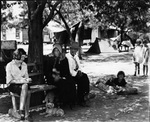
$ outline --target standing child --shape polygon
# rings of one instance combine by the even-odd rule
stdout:
[[[136,42],[137,46],[136,46],[133,54],[133,58],[135,65],[135,71],[134,75],[135,77],[138,71],[138,76],[140,73],[140,64],[141,64],[143,59],[142,56],[142,49],[141,44],[142,40],[141,39],[137,39]]]
[[[148,46],[147,47],[147,42],[146,38],[143,42],[143,76],[148,76],[148,63],[150,54],[150,50]]]

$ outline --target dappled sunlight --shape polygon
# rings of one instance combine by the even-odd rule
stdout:
[[[148,87],[150,77],[143,77],[142,74],[142,68],[140,76],[133,76],[134,72],[134,64],[132,61],[132,52],[125,53],[112,52],[114,53],[102,53],[98,55],[83,55],[83,60],[81,60],[81,67],[82,71],[86,73],[89,77],[90,83],[90,92],[95,94],[97,96],[89,101],[90,107],[85,108],[77,106],[73,107],[73,110],[66,106],[62,107],[65,112],[65,117],[44,117],[44,115],[39,115],[45,110],[36,111],[32,111],[31,114],[33,115],[34,121],[40,122],[45,121],[55,121],[59,122],[66,121],[74,121],[78,122],[83,121],[102,121],[113,122],[130,121],[135,120],[144,121],[148,122],[148,111],[149,99],[150,99],[148,95],[149,91],[149,85]],[[109,95],[92,86],[92,83],[97,83],[98,79],[103,77],[107,77],[111,75],[116,75],[120,70],[124,71],[126,75],[126,78],[125,76],[127,82],[133,85],[133,87],[137,88],[139,92],[137,95]],[[11,100],[9,96],[6,96],[0,95],[0,112],[0,116],[6,118],[7,121],[8,115],[7,113],[9,108],[11,108]],[[45,54],[51,52],[52,45],[44,45],[45,49]],[[27,50],[27,45],[26,48]]]

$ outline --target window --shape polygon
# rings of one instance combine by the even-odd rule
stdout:
[[[3,40],[6,40],[6,29],[3,29],[2,32],[2,36]]]
[[[16,28],[16,38],[19,39],[20,37],[20,30]]]

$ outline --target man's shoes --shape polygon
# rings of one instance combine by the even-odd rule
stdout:
[[[12,110],[14,109],[9,109],[8,114],[10,114],[8,115],[17,119],[21,119],[21,118],[20,114],[16,111]]]
[[[25,120],[25,115],[24,110],[19,110],[19,113],[21,117],[20,120]]]
[[[25,121],[26,120],[30,122],[33,122],[33,119],[31,115],[29,115],[25,117]]]

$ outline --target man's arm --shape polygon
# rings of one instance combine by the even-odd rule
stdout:
[[[69,69],[71,75],[75,77],[76,76],[78,71],[75,71],[73,66],[73,62],[70,56],[68,55],[66,55],[67,59],[68,59]]]
[[[82,71],[81,70],[80,59],[79,58],[77,54],[76,53],[75,57],[74,57],[78,65],[78,70]]]

